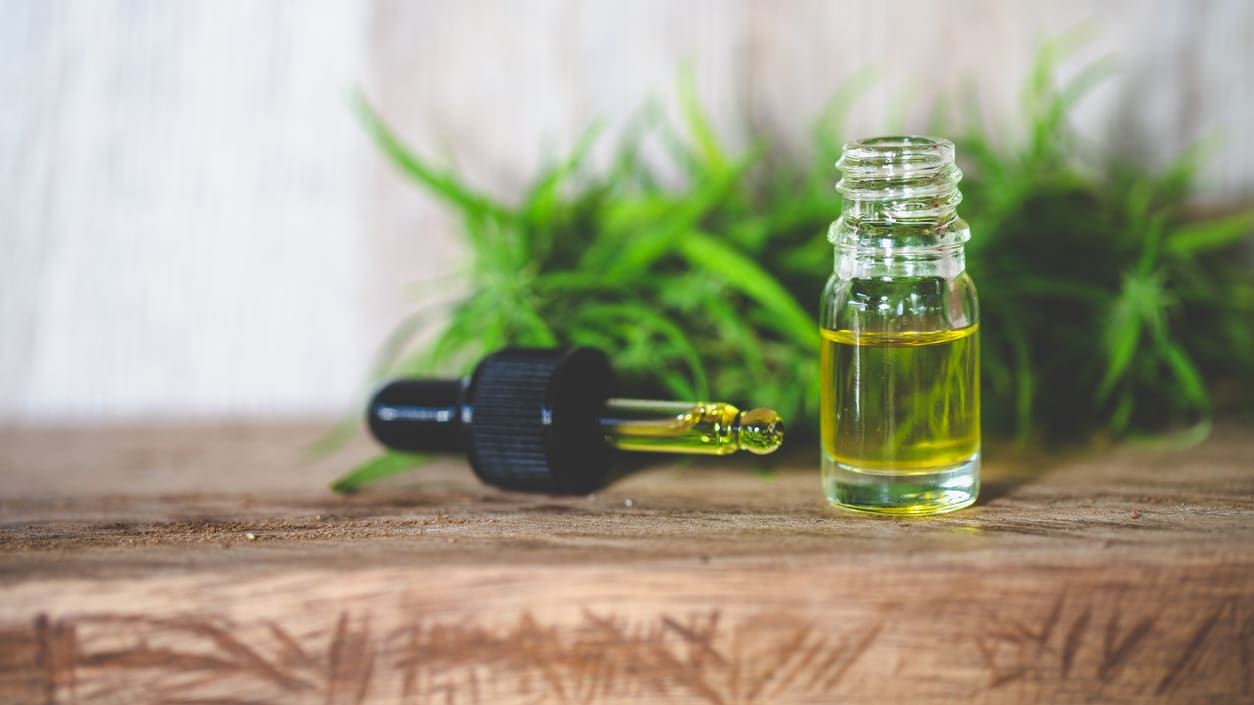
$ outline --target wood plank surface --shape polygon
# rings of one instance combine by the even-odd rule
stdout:
[[[463,464],[447,461],[348,499],[322,489],[348,460],[305,462],[301,450],[318,426],[204,425],[105,429],[9,429],[0,437],[0,702],[201,703],[621,703],[1028,703],[1203,703],[1254,702],[1254,440],[1247,427],[1227,425],[1194,449],[1117,447],[1042,459],[991,450],[982,502],[967,511],[926,519],[868,517],[831,510],[822,503],[815,466],[807,456],[783,457],[770,480],[733,461],[638,468],[591,497],[551,497],[501,492],[478,484]]]

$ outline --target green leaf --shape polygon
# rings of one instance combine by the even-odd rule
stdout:
[[[1083,97],[1087,95],[1096,87],[1116,74],[1116,66],[1112,57],[1104,57],[1087,65],[1066,83],[1064,87],[1056,93],[1049,105],[1047,111],[1042,117],[1042,124],[1055,131],[1063,125],[1066,116]]]
[[[427,456],[423,455],[397,452],[388,450],[369,460],[331,483],[330,488],[337,493],[348,494],[357,492],[366,484],[397,474],[411,470],[427,462]]]
[[[515,305],[514,312],[516,319],[520,322],[523,333],[513,342],[522,345],[548,347],[555,346],[559,343],[557,337],[549,325],[534,309],[527,305]]]
[[[817,323],[792,297],[784,286],[752,260],[705,233],[689,232],[679,242],[679,250],[692,266],[703,269],[753,300],[773,315],[770,325],[782,334],[802,345],[817,348],[819,341]]]
[[[1109,345],[1110,351],[1105,373],[1099,383],[1096,392],[1096,398],[1100,401],[1106,399],[1129,367],[1136,352],[1141,332],[1139,320],[1132,319],[1124,322],[1115,329],[1109,337],[1113,341]]]
[[[1196,366],[1183,349],[1175,343],[1169,343],[1165,350],[1165,359],[1186,397],[1200,408],[1209,409],[1209,397],[1201,374]]]
[[[1152,434],[1142,433],[1131,434],[1127,439],[1133,444],[1146,450],[1169,451],[1187,450],[1195,447],[1207,439],[1213,430],[1213,419],[1206,416],[1190,426],[1177,430],[1160,431]]]
[[[1106,370],[1097,388],[1096,395],[1097,400],[1105,400],[1131,364],[1141,338],[1141,332],[1143,320],[1141,299],[1146,289],[1135,277],[1129,275],[1124,277],[1121,295],[1113,304],[1109,312],[1105,332],[1105,345],[1108,352]]]
[[[1150,276],[1157,264],[1160,246],[1166,226],[1166,214],[1159,213],[1148,217],[1142,228],[1141,241],[1140,245],[1141,253],[1137,269],[1137,276],[1140,280],[1144,280]],[[1139,295],[1143,297],[1158,293],[1162,289],[1155,280],[1152,293],[1148,288],[1142,290]]]
[[[657,229],[642,233],[625,244],[625,247],[596,253],[599,257],[609,259],[604,268],[606,278],[612,281],[621,281],[636,276],[666,254],[673,251],[679,243],[703,216],[717,205],[734,186],[757,158],[756,154],[741,160],[736,166],[725,170],[717,177],[705,184],[684,203],[678,206],[674,211]],[[589,261],[585,266],[593,265]]]
[[[706,303],[706,307],[716,324],[721,338],[732,344],[734,349],[733,355],[739,355],[738,362],[743,359],[743,370],[740,374],[747,374],[751,379],[765,383],[768,379],[766,364],[760,349],[760,341],[752,327],[739,312],[735,311],[725,298],[720,296],[712,296]]]
[[[496,311],[490,309],[481,295],[462,302],[453,308],[445,328],[426,348],[409,356],[393,367],[394,373],[409,376],[455,371],[451,364],[460,361],[463,367],[478,361],[466,359],[483,352],[485,347],[493,345],[496,341],[485,335],[485,331],[499,330],[500,324]]]
[[[695,396],[704,397],[709,394],[708,380],[700,355],[683,330],[673,322],[650,307],[632,303],[589,303],[579,311],[580,316],[590,320],[589,325],[606,325],[611,322],[618,322],[620,337],[632,332],[655,332],[665,339],[688,366],[693,383],[689,388]]]
[[[375,112],[361,92],[356,95],[355,102],[359,116],[375,142],[392,163],[404,173],[468,215],[493,217],[500,219],[508,219],[513,215],[489,199],[467,188],[452,176],[440,173],[409,149]]]
[[[599,274],[577,270],[562,270],[538,274],[534,282],[537,292],[557,297],[565,296],[575,293],[589,292],[611,288],[610,284]]]
[[[677,399],[684,400],[702,400],[708,395],[699,392],[689,379],[672,370],[664,368],[656,371],[657,376],[662,385],[670,395]]]
[[[1172,254],[1192,254],[1213,251],[1236,243],[1254,234],[1254,210],[1214,220],[1196,222],[1178,226],[1167,235],[1163,249]]]
[[[1135,400],[1131,389],[1124,389],[1119,396],[1118,401],[1109,419],[1109,428],[1117,434],[1125,433],[1131,421],[1132,412],[1135,406]]]
[[[1221,141],[1218,135],[1209,135],[1199,140],[1181,153],[1163,172],[1159,180],[1167,197],[1179,197],[1187,195],[1191,185],[1207,160],[1220,151]]]
[[[603,130],[603,126],[597,123],[585,129],[569,155],[565,159],[542,176],[525,199],[522,211],[526,220],[535,226],[544,227],[551,226],[555,210],[559,205],[561,190],[572,175],[578,171]]]

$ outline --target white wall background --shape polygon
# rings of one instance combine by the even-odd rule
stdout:
[[[397,2],[204,0],[0,0],[0,420],[11,422],[266,414],[304,416],[338,413],[359,389],[370,354],[388,327],[415,303],[407,284],[457,268],[460,259],[452,224],[436,204],[400,179],[377,157],[352,115],[348,98],[360,85],[408,139],[431,154],[450,154],[470,178],[498,195],[516,194],[542,156],[567,146],[592,118],[621,122],[649,96],[670,97],[678,65],[689,61],[717,124],[733,142],[750,127],[772,130],[789,149],[802,150],[810,122],[841,80],[870,65],[882,79],[850,117],[851,134],[923,128],[933,98],[972,78],[984,98],[985,110],[1012,128],[1021,85],[1038,39],[1092,21],[1098,36],[1070,65],[1112,54],[1121,71],[1080,107],[1078,125],[1089,137],[1158,165],[1200,137],[1219,133],[1226,141],[1206,172],[1204,199],[1223,203],[1254,197],[1254,8],[1248,0],[1009,3],[992,0],[849,2],[729,0]]]

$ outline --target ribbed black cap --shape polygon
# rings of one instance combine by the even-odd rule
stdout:
[[[593,348],[552,349],[508,348],[486,357],[467,380],[397,380],[379,389],[368,408],[368,425],[373,435],[388,448],[412,452],[467,452],[474,471],[485,482],[509,489],[572,494],[589,492],[603,485],[608,473],[608,450],[597,424],[613,385],[613,372],[605,354]]]
[[[608,449],[599,432],[598,421],[612,387],[613,373],[605,353],[591,348],[556,349],[508,348],[483,359],[471,377],[467,391],[470,407],[469,443],[471,464],[482,481],[505,488],[558,493],[586,493],[603,485],[608,472]]]

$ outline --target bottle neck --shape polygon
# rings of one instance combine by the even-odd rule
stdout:
[[[965,265],[962,246],[970,236],[967,224],[959,218],[956,209],[962,198],[957,186],[963,175],[954,162],[954,145],[946,139],[907,136],[874,138],[846,144],[836,166],[843,174],[836,187],[844,199],[842,214],[829,230],[829,239],[836,248],[836,272],[853,276],[953,276],[963,271]]]
[[[955,244],[932,247],[900,248],[875,248],[837,245],[835,255],[834,272],[843,279],[882,277],[902,278],[913,277],[939,277],[949,279],[965,272],[965,254],[961,243],[965,239]]]

